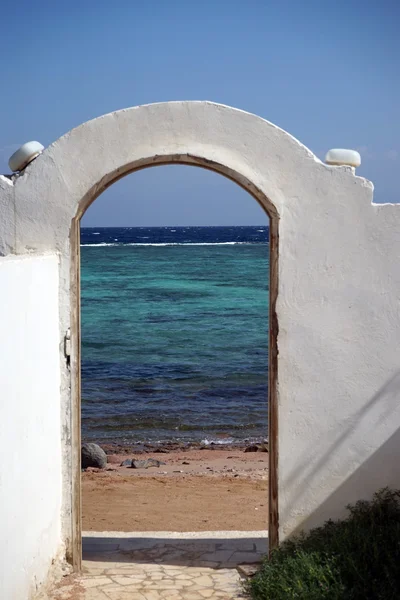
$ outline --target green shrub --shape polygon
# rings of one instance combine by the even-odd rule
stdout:
[[[351,512],[347,519],[340,521],[329,521],[323,526],[282,544],[272,555],[270,559],[265,559],[258,574],[245,585],[253,600],[400,600],[400,491],[385,489],[377,493],[371,502],[361,501],[347,508]]]

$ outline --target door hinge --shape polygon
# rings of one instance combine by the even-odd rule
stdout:
[[[71,343],[70,328],[68,328],[65,334],[64,339],[64,354],[67,359],[68,363],[71,355]]]

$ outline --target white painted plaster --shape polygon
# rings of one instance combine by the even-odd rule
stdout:
[[[13,186],[0,180],[0,203],[7,217],[0,225],[0,249],[3,254],[51,251],[60,252],[59,323],[59,344],[70,321],[70,258],[69,237],[72,218],[81,214],[88,198],[93,199],[113,180],[140,167],[172,160],[188,163],[211,161],[213,169],[227,173],[250,190],[253,185],[267,197],[265,208],[279,215],[278,367],[279,405],[279,487],[280,533],[282,539],[297,529],[321,523],[327,517],[341,517],[348,502],[369,497],[379,487],[390,485],[400,487],[400,475],[397,454],[400,440],[399,363],[400,317],[399,312],[400,280],[400,206],[372,204],[373,184],[355,175],[352,168],[327,166],[287,133],[254,115],[208,102],[175,102],[133,108],[106,115],[77,127],[54,143],[16,179]],[[71,537],[71,413],[70,378],[60,350],[63,445],[63,541]],[[30,367],[18,363],[21,374]]]
[[[27,600],[46,579],[53,559],[58,557],[62,548],[61,531],[61,457],[58,301],[58,257],[54,255],[0,258],[0,306],[1,324],[0,369],[2,412],[0,423],[0,454],[2,461],[0,476],[0,544],[1,548],[0,597],[5,600]]]
[[[0,222],[0,256],[6,255],[12,253],[15,245],[15,224],[14,189],[13,182],[7,177],[0,175],[0,213],[1,217]]]
[[[400,487],[400,470],[396,449],[400,441],[400,367],[399,360],[400,316],[399,312],[400,278],[398,259],[400,252],[400,206],[378,206],[370,204],[370,189],[355,180],[353,188],[336,188],[334,197],[328,198],[317,188],[312,206],[307,211],[307,219],[301,218],[301,227],[296,215],[288,214],[282,223],[280,266],[281,279],[278,302],[279,334],[279,371],[280,405],[279,411],[280,473],[279,490],[281,533],[284,537],[298,527],[318,525],[328,518],[341,517],[347,503],[372,496],[374,491],[385,486]]]

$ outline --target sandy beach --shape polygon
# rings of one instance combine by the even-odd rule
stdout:
[[[99,471],[89,469],[82,474],[83,531],[174,531],[178,532],[216,530],[262,530],[268,527],[268,452],[246,452],[242,449],[212,449],[182,449],[135,453],[126,451],[108,455],[107,469]],[[133,468],[119,465],[128,458],[140,460],[153,459],[165,464],[148,468]]]

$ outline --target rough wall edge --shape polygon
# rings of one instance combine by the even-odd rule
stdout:
[[[56,250],[52,250],[48,251],[27,252],[23,254],[9,254],[5,256],[0,256],[0,264],[7,262],[19,262],[27,260],[34,258],[44,258],[55,257],[59,260],[60,253]]]
[[[1,216],[0,227],[0,257],[15,253],[16,241],[16,218],[15,195],[15,189],[13,180],[7,176],[0,175],[0,212]]]
[[[52,600],[55,586],[67,575],[72,573],[72,568],[65,559],[65,548],[63,544],[61,544],[56,554],[51,561],[45,578],[42,583],[38,586],[34,579],[32,582],[28,600]]]
[[[392,208],[396,207],[400,207],[400,198],[398,203],[391,202],[393,203],[386,202],[382,203],[372,202],[372,206],[376,207],[380,209],[388,208],[388,207]],[[396,210],[399,210],[399,208],[396,208]]]
[[[0,185],[9,186],[13,187],[13,180],[10,178],[4,175],[0,175]]]

